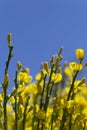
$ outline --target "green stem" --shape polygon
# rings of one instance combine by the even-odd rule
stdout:
[[[69,101],[71,96],[72,91],[74,86],[74,83],[78,74],[79,71],[77,71],[74,76],[73,79],[70,89],[69,93],[68,94],[67,101]],[[66,116],[67,112],[66,108],[63,109],[63,114],[61,123],[60,130],[64,130],[64,125],[66,120]],[[70,125],[69,127],[71,127]]]
[[[51,130],[53,130],[53,116],[54,116],[52,112],[51,124]]]
[[[72,113],[70,113],[69,124],[69,130],[71,130],[72,126],[72,121],[71,123],[72,119]]]
[[[18,130],[18,125],[17,124],[18,120],[18,116],[17,103],[17,90],[18,86],[17,79],[18,71],[16,69],[15,80],[14,78],[15,85],[16,93],[14,97],[15,97],[15,130]]]
[[[7,130],[7,116],[6,105],[7,101],[6,103],[6,96],[7,90],[8,89],[4,88],[4,101],[3,105],[4,109],[4,130]],[[7,87],[7,86],[6,85],[6,87]]]
[[[46,76],[48,75],[45,75],[44,80],[43,90],[42,90],[40,103],[40,109],[42,109],[43,105],[43,98],[45,86]]]
[[[42,109],[43,105],[43,99],[45,87],[46,76],[48,75],[45,75],[44,78],[44,82],[43,89],[41,94],[40,105],[40,109]],[[40,123],[40,119],[38,119],[37,130],[39,130]]]
[[[51,71],[48,84],[47,85],[47,90],[45,102],[44,109],[46,113],[47,109],[49,102],[49,84],[50,84],[53,71],[54,65],[52,65],[51,70]]]
[[[84,125],[83,130],[86,130],[86,122],[84,122]]]
[[[53,71],[54,65],[52,65],[51,70],[50,76],[49,79],[47,86],[47,91],[45,101],[44,107],[45,113],[46,113],[49,102],[50,97],[49,96],[49,90],[50,92],[49,84],[50,84]],[[41,130],[45,129],[44,128],[45,119],[42,120],[42,125]]]
[[[26,112],[28,104],[28,102],[30,98],[30,96],[28,96],[25,106],[23,117],[23,130],[25,130],[26,117]]]
[[[64,130],[64,125],[66,120],[67,114],[67,109],[65,107],[63,110],[63,114],[61,122],[60,129],[58,130]]]
[[[74,75],[70,89],[69,93],[68,94],[67,101],[69,101],[71,97],[72,98],[74,96],[71,96],[72,90],[73,92],[74,84],[74,83],[76,79],[79,72],[80,71],[76,71],[75,75]],[[60,128],[59,130],[64,130],[64,125],[66,120],[67,114],[67,109],[65,107],[63,110],[63,114]],[[69,128],[71,128],[71,124],[69,122]],[[81,59],[80,64],[81,64],[83,59]],[[71,122],[71,121],[70,120],[70,122]]]
[[[67,100],[68,102],[71,96],[72,91],[74,87],[74,83],[78,74],[79,71],[78,71],[75,73],[75,77],[74,75],[72,83],[70,89],[70,90],[68,94]]]
[[[7,94],[8,84],[4,85],[5,84],[2,84],[4,92],[4,99],[3,103],[4,113],[4,130],[7,130],[7,112],[6,108],[7,100]],[[12,53],[13,47],[12,43],[9,43],[9,47],[8,45],[9,49],[9,53],[8,58],[6,62],[6,65],[4,77],[8,74],[8,69],[10,61],[12,57]]]

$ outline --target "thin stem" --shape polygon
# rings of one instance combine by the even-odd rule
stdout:
[[[69,101],[72,91],[74,87],[74,83],[78,74],[79,71],[78,70],[75,74],[75,77],[74,75],[72,83],[70,89],[70,90],[68,94],[67,101]]]
[[[63,110],[63,114],[61,123],[60,128],[59,130],[64,130],[64,125],[66,120],[67,114],[67,109],[65,107]]]
[[[83,130],[86,130],[86,122],[84,120],[84,125]]]
[[[26,117],[26,112],[28,104],[28,102],[30,98],[30,96],[28,96],[25,106],[23,117],[23,130],[25,130]]]
[[[43,103],[43,98],[45,86],[46,76],[48,75],[45,75],[44,80],[43,90],[42,90],[40,103],[40,109],[42,109]]]
[[[53,130],[53,116],[54,116],[52,112],[52,114],[51,125],[51,130]]]
[[[51,70],[50,76],[49,79],[47,86],[47,91],[45,101],[44,107],[45,113],[46,113],[49,102],[49,97],[50,99],[49,94],[49,84],[50,84],[53,71],[54,65],[52,65]],[[42,120],[42,125],[41,130],[45,129],[44,128],[45,119]]]
[[[76,71],[75,75],[74,75],[70,89],[69,93],[68,94],[67,101],[71,100],[69,99],[72,98],[71,94],[73,90],[74,86],[74,83],[76,79],[79,72],[80,71]],[[67,109],[65,107],[63,110],[63,114],[60,128],[59,130],[64,130],[64,125],[66,120],[67,114]],[[71,128],[71,124],[69,122],[69,128]],[[81,59],[80,64],[81,64],[83,59]],[[70,116],[70,118],[71,118],[71,117]],[[71,122],[71,121],[70,120],[70,122]]]
[[[69,101],[71,96],[72,91],[74,86],[74,83],[78,74],[79,71],[77,71],[74,76],[73,79],[70,89],[69,93],[68,94],[67,101]],[[67,111],[65,107],[63,110],[63,114],[61,123],[60,130],[64,130],[64,126],[66,119],[66,115]],[[69,125],[69,127],[70,127],[70,126]]]
[[[6,105],[7,101],[6,103],[6,96],[7,90],[8,89],[4,88],[4,101],[3,105],[4,109],[4,130],[7,130],[7,116]],[[7,87],[7,86],[6,85],[6,87]]]
[[[49,102],[49,84],[50,84],[53,71],[54,65],[52,65],[51,70],[51,71],[48,84],[47,85],[47,90],[45,102],[44,109],[46,113],[47,109]]]
[[[41,94],[40,105],[40,109],[42,109],[43,105],[43,99],[45,87],[46,76],[48,75],[45,75],[44,78],[44,82],[43,89]],[[40,123],[40,119],[38,119],[37,129],[39,130]]]
[[[17,124],[18,120],[18,116],[17,105],[17,90],[18,86],[17,79],[18,71],[16,70],[15,78],[14,81],[15,85],[16,93],[14,97],[15,97],[15,130],[18,130],[18,125]]]
[[[71,123],[72,119],[72,113],[70,113],[69,125],[69,130],[71,130],[72,126],[72,121]]]
[[[8,83],[6,84],[2,83],[3,88],[4,92],[4,99],[3,103],[4,113],[4,130],[7,130],[7,113],[6,109],[7,99],[7,95]],[[6,77],[6,76],[8,73],[8,69],[10,61],[12,57],[12,53],[13,47],[12,43],[9,43],[9,47],[8,45],[9,49],[9,53],[6,63],[6,65],[4,77]]]

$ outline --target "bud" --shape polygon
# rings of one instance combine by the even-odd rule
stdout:
[[[86,52],[82,49],[77,49],[75,52],[76,58],[80,60],[84,58],[84,53]]]
[[[57,73],[61,73],[61,68],[59,67],[57,71]]]
[[[80,86],[86,82],[86,78],[83,78],[79,84],[77,85]]]
[[[50,64],[52,64],[54,61],[55,56],[53,55],[50,60]]]
[[[45,62],[44,65],[44,69],[48,72],[49,67],[48,66],[48,62]]]
[[[25,73],[29,74],[30,71],[29,68],[25,68],[24,71]]]
[[[85,67],[87,66],[87,62],[82,66]]]
[[[60,61],[64,58],[60,55],[60,57],[59,55]]]
[[[18,61],[17,64],[18,69],[20,70],[22,67],[22,63],[21,65],[20,61]]]
[[[62,53],[63,49],[63,47],[61,47],[58,53],[58,56]]]
[[[43,63],[41,63],[40,68],[41,71],[43,68]]]
[[[56,60],[56,65],[59,65],[60,61],[60,57],[57,57]]]
[[[12,34],[10,32],[7,37],[8,43],[10,43],[12,39]]]

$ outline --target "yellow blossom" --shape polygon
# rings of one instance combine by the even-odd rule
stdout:
[[[0,95],[0,103],[3,99],[3,98],[1,94]]]
[[[14,104],[15,102],[14,96],[11,96],[9,100],[10,103]]]
[[[79,60],[84,58],[84,53],[86,52],[82,49],[77,49],[75,52],[76,58],[79,59]]]
[[[69,109],[73,107],[74,105],[74,100],[70,100],[68,101],[67,102],[66,107]]]
[[[41,78],[41,73],[38,73],[35,78],[38,82]]]
[[[46,117],[51,117],[51,116],[53,112],[53,108],[51,107],[49,107],[47,108]]]
[[[19,110],[21,117],[24,112],[24,106],[22,105],[20,105]]]
[[[62,75],[59,73],[55,74],[54,72],[52,75],[52,81],[55,83],[60,82],[62,79]]]
[[[11,111],[12,111],[12,107],[9,105],[6,106],[6,107],[8,115],[8,117]]]
[[[30,127],[26,127],[25,130],[32,130],[32,129],[31,125]]]
[[[78,71],[82,70],[83,67],[82,64],[80,64],[76,62],[71,62],[69,65],[70,69],[74,71]]]
[[[24,84],[31,82],[32,78],[32,77],[25,72],[20,72],[18,76],[18,80],[22,83],[26,83]]]
[[[65,69],[64,70],[66,75],[68,76],[72,76],[73,72],[69,67],[65,67]]]

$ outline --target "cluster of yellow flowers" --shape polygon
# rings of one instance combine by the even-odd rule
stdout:
[[[77,75],[78,76],[79,72],[83,70],[83,68],[87,66],[87,63],[83,63],[85,52],[83,49],[78,49],[75,51],[75,55],[77,59],[77,62],[74,61],[69,63],[69,64],[64,66],[64,68],[61,68],[60,64],[62,59],[62,49],[61,47],[57,55],[53,55],[51,58],[49,64],[48,62],[44,62],[41,66],[40,73],[37,74],[35,78],[36,78],[35,82],[32,82],[32,77],[30,74],[30,70],[22,65],[19,61],[17,64],[17,70],[16,70],[14,82],[15,86],[10,94],[9,92],[8,94],[9,80],[8,71],[8,67],[10,60],[12,56],[12,50],[13,48],[11,40],[12,38],[10,33],[8,36],[8,40],[9,54],[8,59],[6,63],[5,73],[4,80],[2,84],[2,90],[0,94],[0,130],[87,130],[87,89],[86,78],[78,79]]]

